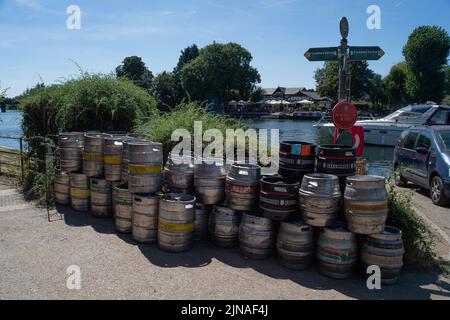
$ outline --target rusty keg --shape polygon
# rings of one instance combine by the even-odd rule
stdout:
[[[285,141],[280,143],[279,162],[279,174],[285,178],[300,181],[305,174],[312,173],[314,172],[315,162],[316,145],[315,144],[299,141]]]
[[[358,256],[357,243],[356,235],[352,233],[346,228],[342,226],[338,226],[334,227],[329,227],[321,229],[317,247],[317,255],[320,271],[326,276],[337,279],[344,279],[349,277],[352,273],[356,264]]]
[[[112,216],[112,183],[104,179],[98,178],[90,178],[90,186],[91,208],[91,213],[93,216],[105,218]]]
[[[76,211],[85,212],[89,211],[90,205],[90,199],[89,178],[85,174],[77,172],[71,172],[69,176],[70,182],[71,208]]]
[[[242,217],[239,229],[239,244],[241,252],[245,257],[253,259],[263,259],[267,258],[272,254],[275,242],[274,226],[272,220],[267,218],[246,213],[242,215]]]
[[[381,271],[381,283],[388,285],[396,283],[399,277],[403,264],[403,258],[404,250],[401,230],[387,225],[381,233],[369,235],[365,238],[361,249],[360,256],[365,275],[368,266],[374,265],[379,266]]]
[[[116,230],[122,233],[131,233],[132,229],[132,209],[133,197],[132,193],[128,190],[128,185],[125,183],[113,187],[113,195],[114,217]]]
[[[275,220],[278,220],[282,221],[287,219],[291,216],[296,214],[299,210],[298,191],[299,193],[300,183],[294,180],[291,180],[279,177],[265,177],[261,179],[261,191],[259,197],[259,205],[263,212],[265,217]]]
[[[388,204],[385,178],[376,176],[355,176],[347,178],[347,184],[344,196],[344,202],[345,214],[348,226],[351,231],[358,234],[377,234],[383,232],[388,212]]]
[[[132,210],[133,208],[132,223],[132,236],[135,241],[142,243],[154,243],[157,241],[158,227],[158,215],[160,194],[135,194],[133,197],[133,203]]]
[[[168,192],[177,193],[193,194],[194,190],[194,165],[193,158],[190,154],[188,155],[181,155],[170,153],[164,169],[163,176],[164,186],[170,191]]]
[[[223,159],[213,159],[209,160],[207,159],[198,164],[196,162],[194,169],[194,182],[195,194],[199,202],[206,205],[212,205],[221,203],[224,197],[225,177],[225,171],[223,161]]]
[[[312,263],[314,255],[314,235],[313,228],[300,220],[297,221],[281,222],[277,237],[276,248],[279,262],[284,266],[290,269],[297,270],[302,270],[308,268]]]
[[[58,204],[65,205],[69,205],[70,203],[70,181],[69,174],[59,169],[55,170],[54,191],[55,202]]]
[[[124,136],[116,135],[111,136],[104,138],[104,175],[106,180],[111,181],[121,181],[121,170],[122,158],[123,144]]]
[[[225,190],[226,197],[229,208],[241,211],[252,211],[257,208],[259,196],[261,173],[261,169],[258,165],[248,164],[233,164],[230,169],[226,177]]]
[[[160,199],[159,207],[158,230],[158,246],[163,250],[171,252],[181,252],[189,250],[192,246],[194,227],[194,210],[196,198],[194,196],[185,194],[165,194]]]
[[[60,162],[60,169],[65,172],[69,173],[82,171],[82,154],[84,143],[84,133],[78,132],[65,132],[58,135],[58,142]]]
[[[162,144],[148,141],[130,141],[128,144],[128,155],[129,159],[128,170],[128,180],[130,191],[133,193],[155,193],[161,191],[162,183],[163,150]]]
[[[200,240],[204,238],[205,238],[208,233],[208,229],[209,217],[212,210],[212,206],[210,205],[205,205],[198,203],[197,203],[195,207],[194,214],[195,214],[194,221],[194,240]]]
[[[304,220],[307,224],[316,227],[325,227],[334,225],[341,207],[342,195],[340,190],[338,177],[326,174],[309,174],[304,176],[301,187],[299,191],[301,212]]]
[[[102,177],[104,172],[104,138],[108,136],[108,135],[100,133],[86,133],[84,137],[85,141],[84,143],[83,160],[83,172],[89,177]]]
[[[233,247],[237,245],[239,241],[239,229],[241,218],[241,214],[234,210],[227,207],[223,204],[219,205],[215,205],[209,219],[209,232],[212,240],[214,244],[224,248],[229,248]]]

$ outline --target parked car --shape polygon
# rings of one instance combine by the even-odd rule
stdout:
[[[405,186],[409,181],[419,186],[429,190],[431,198],[434,204],[441,206],[450,205],[450,125],[433,125],[431,126],[423,126],[413,127],[404,131],[401,135],[395,148],[394,155],[394,167],[398,173],[396,176],[396,185],[401,186]]]

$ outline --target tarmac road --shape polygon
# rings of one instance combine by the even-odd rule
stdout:
[[[368,290],[362,277],[357,274],[346,280],[332,280],[321,275],[315,267],[302,271],[290,271],[280,266],[274,258],[262,261],[245,260],[237,249],[226,250],[216,247],[206,240],[196,243],[190,252],[176,254],[166,253],[158,249],[156,245],[137,245],[129,235],[116,234],[111,219],[96,219],[84,213],[76,213],[62,207],[63,216],[52,212],[52,222],[47,222],[47,211],[24,202],[11,186],[3,184],[0,176],[0,299],[321,299],[450,299],[450,279],[423,271],[405,268],[398,284],[373,291]],[[67,288],[67,268],[73,265],[79,266],[81,273],[81,290],[71,290]]]

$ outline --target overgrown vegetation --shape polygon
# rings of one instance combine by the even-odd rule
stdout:
[[[411,264],[430,267],[435,257],[434,247],[436,238],[433,232],[423,219],[416,213],[412,206],[411,201],[414,191],[400,191],[395,186],[394,182],[396,173],[388,179],[388,198],[389,210],[387,224],[399,228],[403,234],[403,241],[405,249],[404,259],[406,263]]]
[[[130,131],[135,126],[141,125],[157,113],[156,102],[145,90],[136,86],[128,79],[117,79],[114,75],[89,74],[84,72],[77,78],[69,79],[57,85],[39,87],[32,91],[21,99],[20,105],[23,111],[23,118],[22,127],[24,136],[31,150],[29,156],[35,158],[35,167],[27,171],[23,184],[24,193],[34,193],[40,203],[44,200],[43,196],[51,183],[51,176],[53,175],[45,165],[45,155],[49,146],[47,136],[54,135],[64,131],[89,131],[96,130],[104,132],[111,131]]]
[[[154,117],[144,125],[136,129],[136,132],[146,134],[151,140],[162,143],[163,145],[165,155],[179,142],[175,141],[171,141],[172,132],[176,129],[186,129],[191,133],[192,141],[193,143],[194,125],[195,121],[202,121],[202,134],[209,129],[217,129],[222,132],[225,138],[226,129],[246,128],[246,125],[242,121],[230,118],[223,115],[216,115],[209,112],[201,105],[196,102],[192,102],[190,103],[182,103],[178,105],[171,111]]]

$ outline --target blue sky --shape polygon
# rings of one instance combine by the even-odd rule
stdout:
[[[42,78],[48,84],[78,74],[78,69],[71,60],[75,61],[86,71],[109,73],[128,55],[140,55],[154,74],[172,69],[177,62],[181,49],[193,43],[201,47],[213,42],[238,42],[253,54],[253,64],[261,74],[263,87],[282,86],[303,86],[312,88],[316,85],[313,78],[314,70],[322,64],[309,62],[302,55],[309,47],[338,45],[339,39],[338,22],[343,15],[347,16],[350,22],[349,45],[380,45],[387,53],[380,61],[370,63],[370,68],[385,76],[392,65],[403,59],[401,51],[411,31],[417,26],[426,24],[439,25],[450,31],[450,0],[423,1],[419,0],[344,0],[336,1],[314,0],[168,0],[164,1],[110,0],[0,0],[0,79],[2,88],[9,87],[8,95],[13,96],[32,86]],[[80,31],[66,29],[67,7],[72,4],[78,5],[82,11]],[[370,30],[366,27],[367,7],[376,3],[381,9],[381,30]]]

